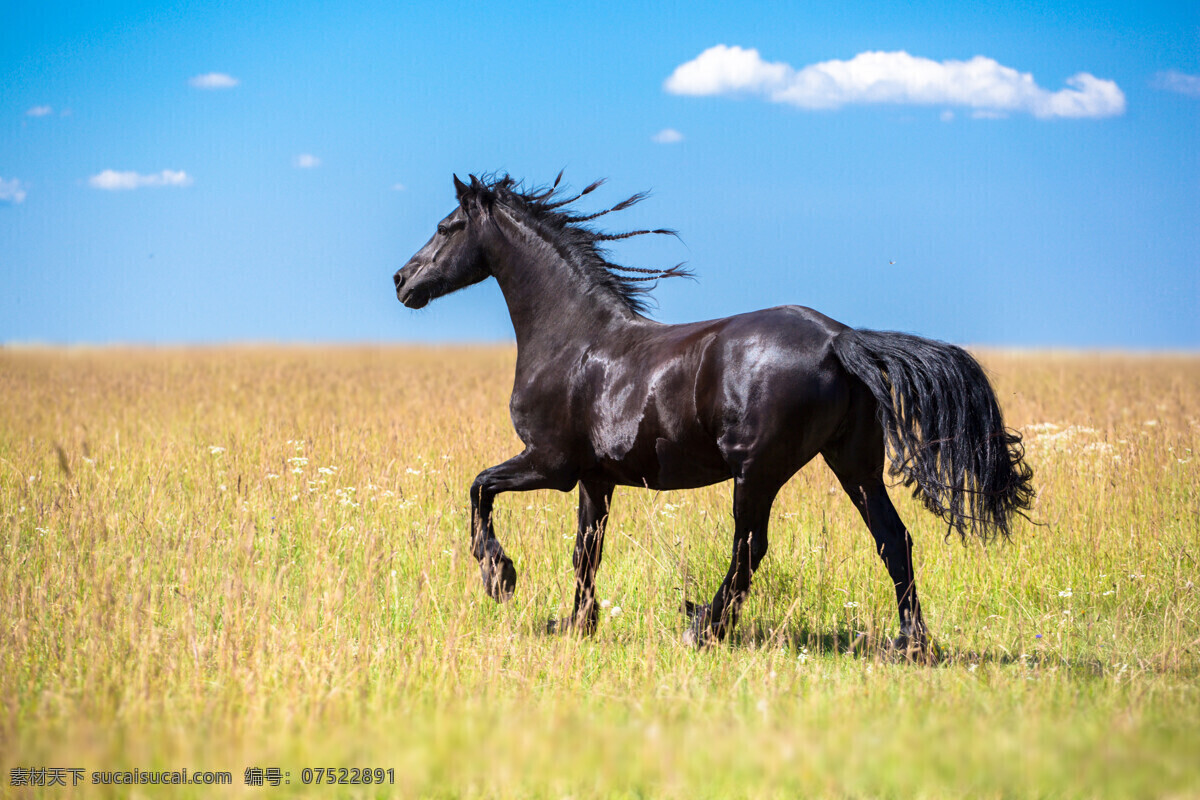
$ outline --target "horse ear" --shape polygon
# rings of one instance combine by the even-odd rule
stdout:
[[[469,175],[471,182],[471,188],[476,190],[483,189],[484,187],[481,181],[473,174]]]
[[[456,173],[453,178],[456,194],[456,199],[461,202],[468,189],[468,187],[458,179]]]

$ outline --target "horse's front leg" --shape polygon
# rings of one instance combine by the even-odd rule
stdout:
[[[543,489],[569,490],[575,484],[575,477],[557,465],[558,459],[551,459],[533,449],[527,449],[520,454],[479,474],[471,486],[470,495],[472,513],[471,530],[471,542],[472,554],[480,564],[482,581],[489,596],[498,602],[504,602],[511,598],[515,588],[517,574],[513,562],[505,553],[495,534],[492,522],[493,502],[498,494],[509,491],[525,491]]]
[[[587,635],[594,633],[598,620],[599,611],[595,598],[595,576],[601,562],[605,532],[611,500],[614,488],[613,484],[587,481],[579,481],[578,529],[573,556],[573,564],[575,572],[575,592],[572,616],[562,621],[552,623],[552,629],[566,631],[571,630]]]

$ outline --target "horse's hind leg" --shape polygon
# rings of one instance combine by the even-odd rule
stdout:
[[[913,544],[910,535],[891,502],[882,478],[884,449],[881,431],[876,423],[860,429],[861,435],[842,442],[842,446],[824,453],[825,458],[872,534],[879,554],[894,585],[900,620],[900,634],[895,643],[897,648],[905,650],[911,647],[925,648],[928,640],[917,591],[912,558]]]
[[[911,647],[924,648],[927,644],[927,635],[918,596],[912,559],[913,544],[910,535],[891,502],[884,483],[880,480],[872,483],[842,484],[874,537],[878,552],[894,585],[900,620],[900,634],[895,643],[896,648],[906,650]]]
[[[704,644],[708,639],[722,640],[736,625],[741,607],[748,594],[753,574],[758,567],[768,548],[768,526],[770,510],[779,486],[773,484],[769,487],[739,477],[735,478],[734,499],[735,532],[730,566],[726,576],[709,606],[692,606],[692,624],[688,638],[696,644]]]

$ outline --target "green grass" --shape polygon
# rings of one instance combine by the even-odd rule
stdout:
[[[983,353],[1011,424],[1024,430],[1039,493],[1032,524],[1020,523],[1010,544],[964,546],[900,490],[892,495],[913,534],[924,613],[945,657],[932,666],[898,661],[880,646],[897,628],[894,597],[867,532],[823,463],[812,463],[784,489],[774,509],[770,549],[736,631],[723,646],[696,651],[681,645],[680,600],[709,598],[726,569],[731,533],[729,485],[690,492],[617,491],[597,591],[607,604],[594,639],[548,637],[545,621],[569,612],[575,497],[551,492],[505,495],[498,501],[497,530],[520,573],[515,600],[501,607],[486,599],[467,547],[467,488],[476,473],[520,450],[506,415],[514,352],[507,350],[240,349],[203,350],[3,350],[0,360],[0,795],[225,797],[231,790],[206,786],[19,789],[10,786],[11,768],[159,769],[219,770],[233,772],[234,794],[250,796],[613,797],[1200,797],[1200,460],[1200,358]],[[303,787],[303,767],[393,768],[395,786]],[[289,771],[288,787],[244,788],[243,771],[252,765]]]

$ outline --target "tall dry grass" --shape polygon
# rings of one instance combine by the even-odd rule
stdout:
[[[894,598],[865,530],[823,463],[813,463],[783,490],[772,517],[771,548],[735,636],[723,647],[695,651],[680,645],[679,600],[710,595],[725,570],[731,530],[728,486],[671,494],[618,489],[598,588],[606,604],[599,632],[591,641],[546,636],[545,621],[569,611],[575,498],[550,492],[506,495],[498,502],[497,529],[520,570],[517,598],[503,607],[486,600],[467,547],[466,490],[476,472],[520,450],[506,413],[514,354],[510,349],[234,348],[205,350],[0,350],[0,791],[25,797],[40,791],[10,786],[12,767],[228,770],[239,793],[429,796],[1190,796],[1200,794],[1198,669],[1200,584],[1200,358],[984,352],[1010,424],[1023,430],[1040,494],[1032,518],[1007,545],[961,545],[902,491],[893,495],[918,544],[917,567],[927,618],[946,657],[937,665],[902,664],[877,647],[896,627]],[[392,767],[395,785],[305,788],[303,767]],[[291,785],[263,789],[241,786],[250,766],[283,768]],[[229,791],[194,785],[132,794],[210,797]],[[127,797],[129,788],[81,786],[71,792]]]

